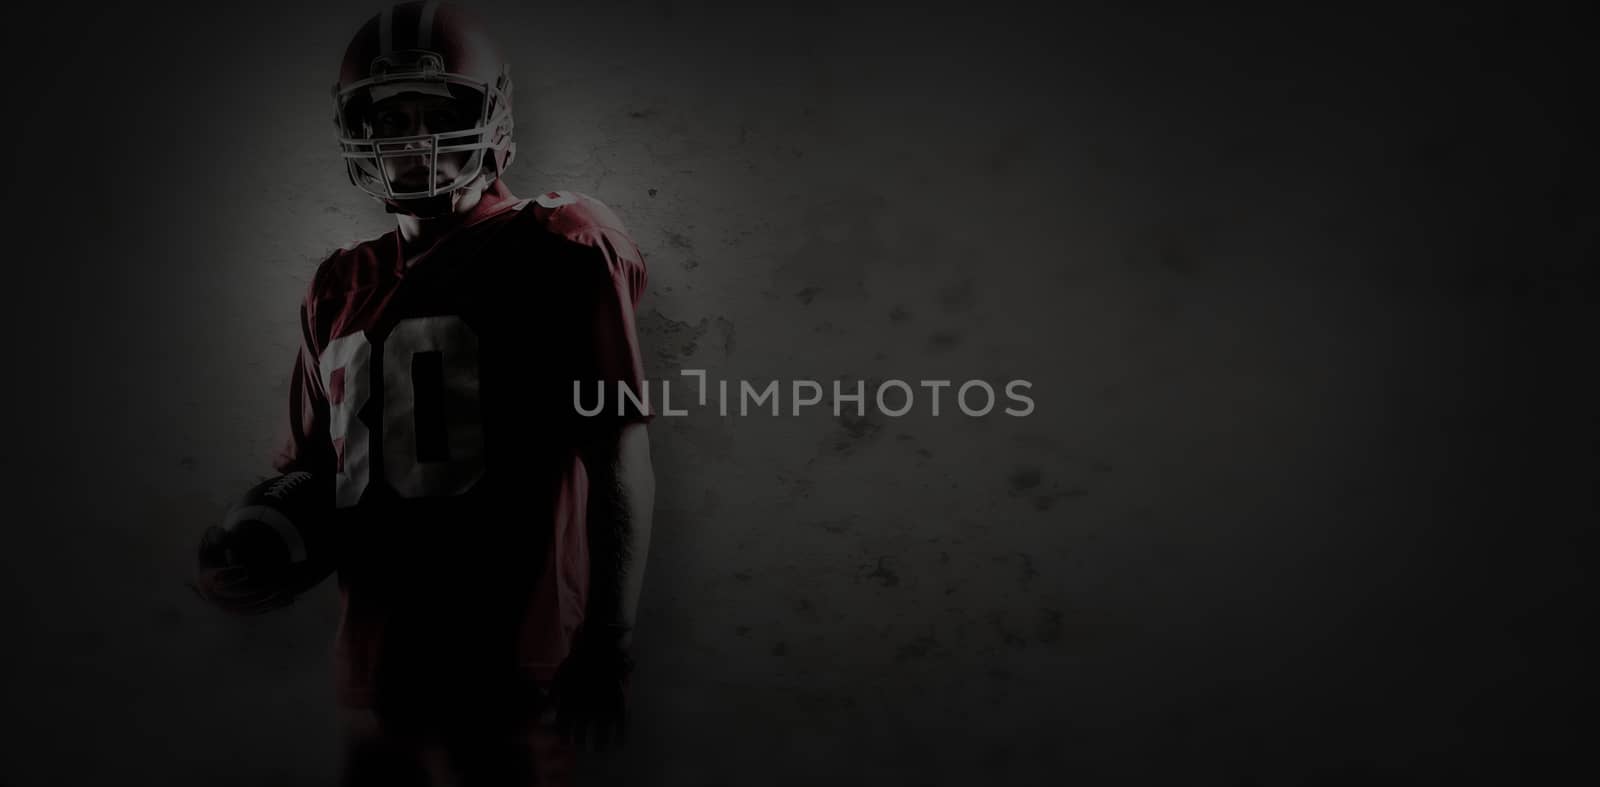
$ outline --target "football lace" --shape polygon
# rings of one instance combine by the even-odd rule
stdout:
[[[310,474],[303,472],[293,472],[285,475],[266,490],[265,495],[271,498],[279,498],[283,497],[310,478]]]

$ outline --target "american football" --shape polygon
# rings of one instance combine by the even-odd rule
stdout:
[[[221,524],[207,529],[199,548],[197,591],[228,611],[256,613],[286,605],[331,574],[336,565],[333,555],[330,518],[334,507],[331,481],[306,472],[292,472],[265,480],[250,489],[226,514]]]
[[[271,570],[290,568],[305,569],[330,562],[327,552],[327,519],[333,508],[332,486],[307,472],[292,472],[263,481],[248,491],[240,502],[230,508],[223,522],[228,563],[252,569]]]

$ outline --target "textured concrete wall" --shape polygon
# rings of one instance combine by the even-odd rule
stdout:
[[[1531,43],[1513,57],[1490,43],[1508,28],[1546,32],[1523,17],[1092,13],[987,5],[899,10],[812,3],[755,11],[692,3],[594,3],[555,9],[505,2],[486,7],[515,66],[520,157],[508,179],[516,193],[577,189],[607,202],[629,224],[651,267],[639,323],[653,379],[700,367],[717,379],[1030,379],[1037,410],[1028,418],[909,415],[659,418],[652,432],[660,493],[642,617],[636,731],[627,752],[587,762],[592,775],[644,784],[1348,784],[1514,775],[1540,765],[1502,742],[1519,727],[1559,752],[1573,739],[1558,715],[1485,711],[1547,699],[1482,678],[1573,667],[1542,649],[1579,572],[1566,537],[1529,535],[1592,503],[1592,417],[1569,416],[1590,395],[1567,350],[1591,319],[1593,202],[1569,175],[1588,155],[1574,147],[1561,102],[1565,62]],[[316,262],[334,247],[384,231],[389,220],[337,168],[327,90],[345,37],[373,6],[342,1],[317,7],[43,9],[19,64],[34,92],[18,103],[5,233],[14,240],[14,431],[25,447],[3,458],[26,515],[8,518],[5,599],[16,637],[6,654],[4,784],[329,784],[337,750],[326,657],[337,610],[330,586],[283,614],[242,622],[211,613],[182,588],[198,532],[267,465],[297,338],[295,304]]]

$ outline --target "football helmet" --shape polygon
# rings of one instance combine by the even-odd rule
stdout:
[[[398,3],[371,18],[358,30],[346,49],[333,93],[341,154],[352,183],[396,212],[425,216],[448,212],[454,193],[470,186],[482,174],[488,184],[505,172],[514,155],[511,75],[508,66],[489,36],[458,7],[434,1]],[[452,99],[462,121],[438,129],[419,124],[402,127],[374,120],[375,106],[407,94],[417,98]]]

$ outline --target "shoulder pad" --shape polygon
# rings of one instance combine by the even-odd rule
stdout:
[[[308,284],[308,298],[314,299],[358,288],[370,283],[374,278],[378,265],[393,255],[395,231],[389,231],[377,237],[351,243],[332,251],[318,264]]]
[[[595,231],[608,229],[626,235],[626,230],[622,222],[610,208],[600,201],[576,191],[549,191],[529,199],[526,209],[532,211],[540,224],[553,233],[576,240]]]

